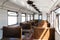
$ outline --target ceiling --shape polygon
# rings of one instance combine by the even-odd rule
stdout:
[[[47,13],[50,12],[53,8],[55,8],[58,3],[60,3],[60,1],[59,0],[30,0],[33,1],[33,3],[39,9],[39,11],[41,11],[41,12],[46,12]],[[27,2],[28,0],[0,0],[0,6],[4,5],[3,6],[7,6],[7,5],[10,5],[10,7],[13,6],[12,8],[18,9],[19,11],[20,7],[26,8],[24,9],[31,10],[31,11],[37,12],[32,6],[29,5],[29,4],[27,4]],[[13,3],[13,5],[11,3]],[[10,3],[9,3],[10,2]],[[16,4],[16,5],[15,5]],[[16,6],[16,7],[15,7]]]

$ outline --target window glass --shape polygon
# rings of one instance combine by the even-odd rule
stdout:
[[[31,15],[31,20],[33,20],[33,15]]]
[[[25,22],[25,14],[22,14],[22,22]]]
[[[55,10],[56,13],[60,13],[60,8],[56,9],[58,10]]]
[[[39,20],[42,20],[42,15],[39,15]]]
[[[8,25],[18,24],[17,23],[17,15],[19,15],[15,12],[8,12]]]
[[[58,19],[58,27],[57,27],[60,32],[60,9],[59,7],[56,11],[55,9],[56,14],[59,14],[57,15]]]
[[[30,15],[28,15],[28,21],[30,21]]]
[[[59,18],[59,32],[60,30],[60,14],[58,18]]]
[[[35,17],[33,18],[38,20],[38,14],[35,14],[34,16]]]
[[[59,8],[55,10],[56,16],[56,30],[60,35],[60,8]]]

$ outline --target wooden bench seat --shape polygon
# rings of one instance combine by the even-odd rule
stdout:
[[[21,40],[22,33],[22,29],[19,27],[10,27],[4,26],[3,29],[3,38],[20,38]]]
[[[44,40],[42,39],[47,40],[55,40],[55,29],[53,28],[34,28],[33,39],[39,39]]]

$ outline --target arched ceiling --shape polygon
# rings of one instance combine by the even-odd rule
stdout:
[[[38,13],[32,6],[30,6],[27,2],[28,0],[0,0],[0,6],[4,5],[3,6],[7,6],[7,5],[11,7],[11,6],[13,6],[12,8],[18,9],[19,10],[22,7],[28,10],[30,10],[34,12],[37,12]],[[30,0],[33,1],[33,3],[39,9],[39,11],[41,11],[41,12],[46,12],[47,13],[54,9],[60,1],[60,0]],[[17,4],[15,5],[15,4]],[[10,3],[9,3],[10,2]],[[16,7],[15,7],[16,6]]]

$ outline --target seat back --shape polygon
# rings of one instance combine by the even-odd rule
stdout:
[[[55,40],[55,29],[53,28],[46,28],[48,29],[44,28],[34,28],[33,39],[45,40]]]
[[[38,27],[43,27],[44,24],[44,20],[42,20],[38,25]]]
[[[50,27],[50,23],[46,20],[42,20],[38,25],[38,27],[42,27],[47,28],[45,27]]]
[[[25,25],[24,23],[21,27],[23,28],[21,29],[26,29],[27,30],[31,29],[31,25],[27,23]]]
[[[34,28],[33,38],[35,39],[39,39],[42,34],[44,30],[45,29],[38,28]]]
[[[19,27],[12,27],[14,28],[10,27],[5,27],[4,25],[3,30],[3,38],[21,38],[22,33],[22,29]]]

